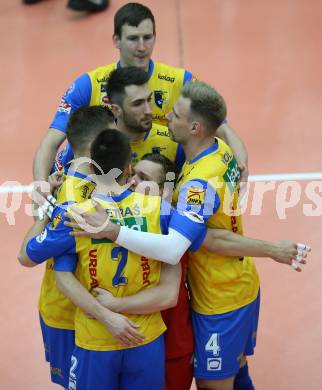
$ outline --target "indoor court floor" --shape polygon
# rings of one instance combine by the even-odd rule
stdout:
[[[322,294],[320,290],[322,283],[322,239],[322,81],[321,72],[322,50],[322,0],[144,0],[156,17],[157,41],[153,58],[172,65],[185,67],[220,91],[228,105],[228,120],[245,142],[249,151],[250,189],[244,220],[246,235],[269,240],[289,239],[309,244],[313,249],[308,262],[301,274],[267,259],[256,259],[261,279],[262,306],[255,356],[249,359],[253,379],[257,390],[320,390],[322,386]],[[0,95],[1,108],[0,123],[0,185],[2,268],[1,273],[0,390],[51,390],[59,387],[50,384],[48,368],[45,362],[36,306],[43,269],[28,269],[20,267],[16,258],[23,235],[31,223],[31,217],[26,215],[26,206],[31,202],[25,191],[32,180],[32,158],[52,119],[61,96],[77,76],[98,66],[116,61],[118,54],[111,41],[114,13],[126,1],[112,0],[107,12],[88,16],[75,14],[65,8],[66,0],[48,0],[33,6],[23,6],[19,0],[0,0],[0,48],[1,52]],[[264,195],[261,204],[254,202],[259,189],[263,179],[271,190]]]

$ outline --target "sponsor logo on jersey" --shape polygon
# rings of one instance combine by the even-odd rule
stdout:
[[[233,156],[229,153],[227,152],[226,151],[221,159],[222,162],[226,165],[228,165]]]
[[[107,91],[107,85],[105,82],[103,85],[102,83],[100,89],[102,93],[106,93]]]
[[[158,74],[158,79],[167,81],[172,83],[176,80],[175,79],[174,77],[170,77],[166,75],[164,75]]]
[[[161,109],[163,108],[165,104],[168,99],[168,91],[162,90],[155,90],[154,93],[154,98],[156,106],[160,108]]]
[[[71,94],[75,89],[75,83],[73,83],[68,89],[65,94],[65,96],[67,96]]]
[[[235,158],[232,158],[228,165],[227,169],[223,177],[231,193],[233,193],[235,190],[240,179],[240,172],[236,161]]]
[[[104,78],[98,79],[97,78],[97,83],[106,83],[108,81],[108,77],[106,76],[102,77]]]
[[[57,111],[60,112],[69,114],[71,110],[71,106],[63,97]]]
[[[64,166],[61,160],[61,156],[57,156],[57,158],[56,158],[54,163],[55,169],[55,171],[59,171],[63,170]]]
[[[84,185],[84,187],[83,185],[81,189],[82,191],[82,198],[87,199],[88,199],[91,194],[92,190],[93,192],[94,187],[89,187],[88,185]]]
[[[166,130],[161,130],[157,129],[157,135],[162,136],[170,137],[169,136],[169,132]]]
[[[192,205],[202,205],[204,204],[205,194],[205,189],[197,187],[189,187],[187,191],[186,203]]]
[[[208,358],[207,361],[207,371],[218,371],[222,369],[222,358]]]
[[[51,229],[54,230],[62,220],[61,214],[58,214],[53,220],[51,224]]]
[[[141,259],[142,277],[142,281],[143,285],[147,286],[150,285],[150,279],[149,281],[150,272],[150,268],[149,261],[146,257],[142,256]]]
[[[152,147],[152,153],[157,154],[161,154],[162,149],[163,150],[166,150],[166,147],[158,147],[154,146],[156,147]]]
[[[98,287],[99,284],[97,278],[97,249],[93,249],[89,251],[89,268],[90,281],[91,279],[90,285],[91,289]]]
[[[44,229],[36,238],[36,240],[39,244],[43,242],[46,239],[47,235],[47,229]]]
[[[152,115],[152,120],[160,123],[164,125],[167,125],[168,122],[166,118],[165,119],[165,115],[159,115],[155,114],[157,115]]]
[[[121,214],[130,213],[134,214],[136,213],[140,213],[139,205],[135,205],[133,209],[127,207],[124,209],[118,209],[117,213],[116,210],[106,210],[111,219],[111,222],[116,223],[122,226],[125,226],[133,230],[141,231],[143,232],[147,232],[147,222],[146,217],[127,217],[123,218]],[[92,237],[91,242],[93,244],[112,243],[112,241],[108,239],[93,239]],[[117,214],[119,218],[113,218],[110,216]]]
[[[185,210],[184,215],[192,221],[198,223],[204,223],[204,218],[200,215],[195,212],[191,211],[186,212]]]

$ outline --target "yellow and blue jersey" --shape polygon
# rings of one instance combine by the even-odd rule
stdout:
[[[65,256],[69,258],[74,258],[74,250],[68,249],[69,241],[68,237],[65,237],[66,229],[61,222],[64,220],[63,214],[70,203],[85,201],[90,196],[95,184],[83,175],[77,172],[73,172],[70,170],[64,178],[64,182],[58,192],[56,206],[53,212],[53,218],[42,233],[29,241],[26,248],[27,254],[31,260],[37,263],[41,263],[46,261],[46,269],[42,283],[38,307],[45,324],[52,327],[62,329],[74,329],[74,324],[75,306],[57,289],[54,271],[54,257]],[[65,252],[66,246],[68,250]]]
[[[51,127],[66,133],[67,123],[72,112],[82,106],[104,105],[108,105],[107,90],[106,83],[111,72],[121,65],[119,62],[99,67],[82,75],[76,79],[63,96],[53,121],[50,126]],[[149,85],[153,94],[153,104],[152,111],[153,121],[163,124],[166,123],[165,115],[172,109],[173,105],[179,98],[181,87],[187,82],[193,79],[191,72],[181,68],[174,67],[154,61],[150,60],[149,67]]]
[[[61,235],[60,248],[56,248],[54,271],[72,272],[76,271],[76,275],[84,287],[90,291],[97,286],[110,291],[116,298],[135,294],[145,289],[154,287],[160,282],[161,262],[135,254],[116,244],[107,240],[97,240],[84,237],[73,237],[69,235],[70,229],[64,226],[64,215],[58,223],[56,230]],[[171,216],[171,209],[169,205],[165,206],[159,196],[149,196],[125,190],[121,195],[110,197],[96,194],[94,199],[99,202],[106,210],[107,214],[112,221],[136,230],[145,231],[158,234],[167,232],[168,223]],[[76,345],[85,349],[99,351],[108,351],[125,349],[101,323],[94,319],[91,319],[77,307],[75,319]],[[151,342],[160,336],[166,329],[159,312],[143,315],[127,315],[131,320],[140,325],[139,331],[146,336],[142,345]],[[192,229],[193,222],[187,217],[178,215],[177,218],[183,225],[188,226]],[[90,211],[92,203],[85,203],[78,205],[88,211]],[[198,246],[201,241],[196,238],[194,245]],[[201,224],[200,237],[205,229]]]
[[[107,240],[97,240],[85,237],[75,237],[68,236],[70,243],[69,247],[78,257],[77,274],[82,285],[90,291],[97,286],[106,289],[116,297],[121,297],[135,294],[145,289],[155,287],[160,281],[161,263],[136,254]],[[126,191],[120,195],[111,197],[96,194],[95,198],[106,210],[107,214],[113,222],[126,226],[132,229],[157,233],[166,233],[169,216],[161,216],[161,198],[157,196],[148,196]],[[77,309],[75,319],[76,343],[79,347],[90,350],[105,351],[126,349],[107,331],[106,327],[96,320],[90,318],[79,309]],[[129,319],[140,325],[139,331],[146,336],[142,345],[151,342],[160,336],[166,329],[159,312],[143,315],[128,315]],[[73,259],[61,257],[55,264],[55,269],[67,272],[74,271],[75,267]],[[79,207],[86,208],[86,203]]]
[[[238,187],[240,176],[237,163],[229,147],[222,141],[216,138],[214,144],[190,161],[186,161],[182,169],[174,194],[174,201],[177,205],[177,213],[183,215],[188,212],[195,217],[196,223],[205,224],[210,228],[225,229],[243,235],[242,220],[239,210],[238,195]],[[244,306],[256,299],[259,288],[259,278],[253,260],[249,257],[242,258],[225,256],[210,252],[203,247],[195,252],[189,252],[188,271],[188,279],[192,294],[192,309],[201,314],[219,314],[234,310]],[[174,215],[169,226],[180,229],[180,223]],[[182,233],[188,237],[183,226]],[[193,231],[189,233],[193,236]]]

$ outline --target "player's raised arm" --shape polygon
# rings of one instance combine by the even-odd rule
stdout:
[[[74,83],[70,86],[62,98],[54,118],[48,131],[41,142],[34,159],[33,164],[33,172],[34,180],[38,181],[47,181],[52,166],[57,152],[60,146],[66,138],[67,123],[72,113],[78,108],[82,106],[87,106],[90,104],[91,92],[91,81],[88,74],[84,74],[76,79]]]
[[[50,128],[41,142],[37,150],[33,163],[33,176],[35,181],[47,181],[49,176],[50,171],[54,161],[55,157],[60,146],[66,138],[66,134],[54,128]]]
[[[96,294],[96,298],[103,306],[120,313],[135,314],[147,314],[167,309],[176,306],[177,302],[181,277],[181,264],[176,265],[162,264],[160,282],[156,287],[145,289],[136,294],[129,296],[117,298],[103,288],[96,288],[92,291]]]

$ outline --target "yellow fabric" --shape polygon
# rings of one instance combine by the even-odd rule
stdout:
[[[174,103],[179,99],[181,87],[183,86],[185,69],[178,68],[163,64],[153,61],[154,67],[149,81],[149,85],[154,94],[152,99],[153,105],[152,109],[153,121],[164,125],[167,123],[165,116],[172,108]],[[106,93],[104,86],[111,72],[116,69],[117,63],[111,64],[99,67],[87,73],[91,79],[92,91],[90,105],[95,105],[108,104]]]
[[[178,144],[170,139],[168,128],[159,124],[154,124],[153,122],[152,128],[146,135],[144,139],[137,141],[131,142],[131,148],[132,152],[131,159],[133,164],[134,164],[141,160],[144,155],[148,153],[157,152],[167,157],[172,161],[175,162],[178,148]]]
[[[46,267],[44,276],[42,282],[38,306],[41,315],[45,323],[49,326],[61,329],[74,329],[74,317],[76,309],[72,302],[59,291],[56,285],[55,273],[53,269],[54,262],[53,258],[46,261]],[[64,203],[68,201],[77,202],[83,201],[89,197],[94,187],[94,183],[85,180],[74,176],[65,176],[64,181],[57,195],[57,205]],[[60,214],[51,222],[51,228],[56,228],[61,219]]]
[[[190,252],[188,264],[188,279],[192,294],[192,307],[194,311],[203,314],[219,314],[234,310],[246,305],[256,299],[259,287],[259,278],[252,258],[248,257],[242,258],[224,256],[207,251],[203,246],[196,252]],[[237,163],[229,147],[221,139],[216,139],[219,145],[217,150],[198,159],[194,162],[186,161],[182,169],[177,186],[174,193],[174,201],[177,202],[180,189],[185,182],[198,179],[203,180],[216,189],[220,200],[220,206],[217,212],[209,218],[207,226],[211,228],[219,228],[233,231],[239,234],[243,234],[242,219],[241,215],[233,216],[239,211],[238,192],[239,173]],[[201,206],[205,200],[206,195],[194,194],[193,203]]]
[[[135,294],[147,288],[151,288],[159,284],[162,263],[142,257],[106,240],[98,240],[82,237],[76,237],[76,250],[78,254],[78,273],[80,282],[89,290],[98,286],[107,290],[117,297],[122,297]],[[125,197],[115,203],[108,199],[95,198],[106,210],[111,219],[118,223],[125,225],[133,229],[155,233],[161,233],[160,220],[160,197],[146,196],[128,191]],[[76,344],[80,347],[91,350],[104,351],[125,349],[100,322],[94,319],[90,319],[77,307],[75,320]],[[128,315],[129,319],[140,326],[137,330],[146,336],[142,345],[151,342],[162,334],[166,328],[159,312],[145,315]],[[86,204],[81,207],[87,208]]]

